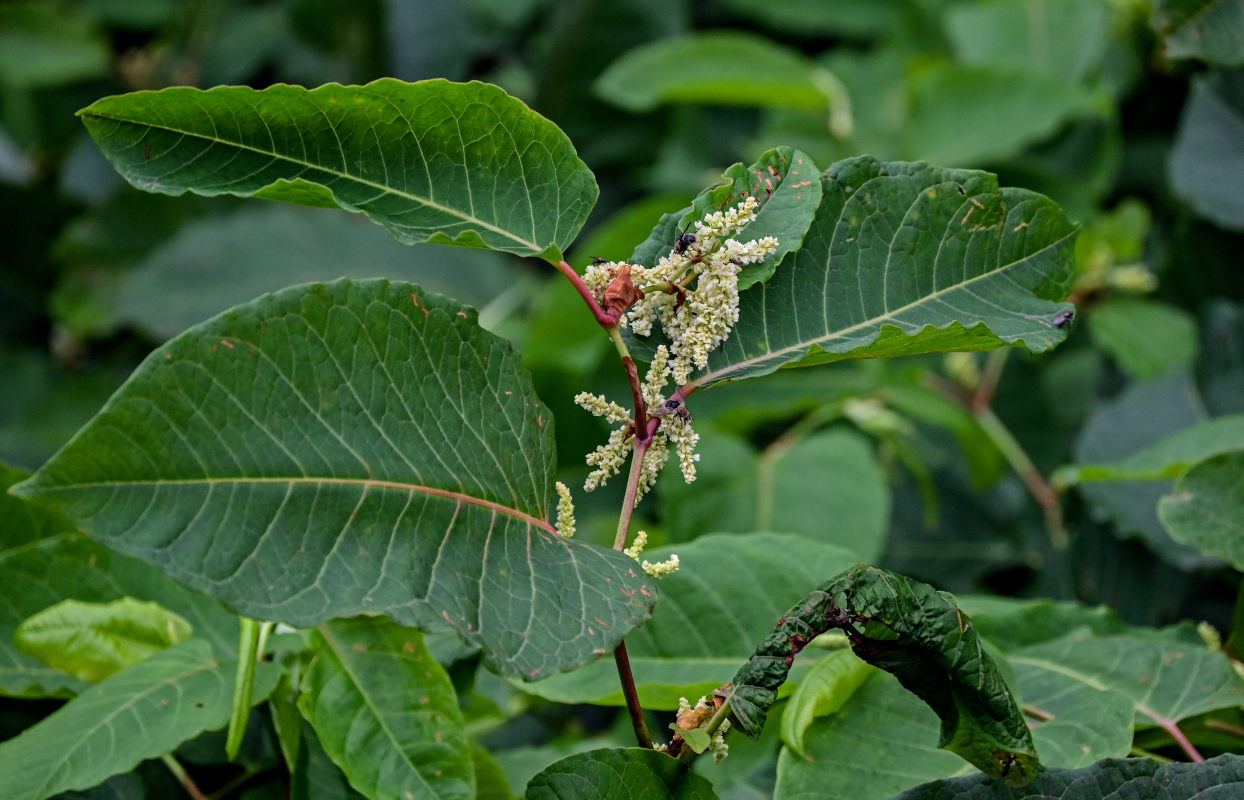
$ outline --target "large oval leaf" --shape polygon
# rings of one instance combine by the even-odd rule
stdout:
[[[740,298],[740,320],[732,335],[710,359],[708,370],[693,381],[699,386],[772,372],[782,366],[802,366],[855,358],[889,357],[937,351],[978,350],[1021,344],[1036,352],[1051,348],[1066,336],[1065,313],[1074,308],[1054,301],[1067,295],[1072,275],[1074,229],[1056,203],[1025,190],[999,189],[995,176],[983,172],[942,169],[919,163],[884,163],[863,156],[836,164],[823,175],[823,199],[799,252],[787,259],[770,281],[752,287]]]
[[[200,194],[253,196],[364,213],[406,243],[430,241],[560,259],[594,205],[598,192],[593,176],[560,129],[497,87],[476,82],[461,85],[438,79],[411,84],[384,78],[363,86],[326,85],[313,90],[280,84],[261,91],[243,87],[219,87],[205,91],[182,87],[103,98],[80,112],[87,127],[116,169],[137,188],[177,195],[190,191]]]
[[[183,334],[155,351],[90,423],[17,492],[56,500],[69,517],[109,547],[146,559],[185,583],[216,596],[246,616],[304,626],[366,612],[387,613],[401,623],[453,630],[485,650],[488,665],[501,673],[532,679],[580,665],[613,648],[624,634],[648,616],[656,595],[632,560],[611,550],[563,539],[546,522],[553,472],[552,421],[510,345],[478,328],[473,310],[409,284],[341,281],[296,287],[236,308]]]
[[[432,658],[417,631],[405,630],[387,621],[375,618],[332,622],[321,625],[311,639],[318,655],[302,679],[299,707],[312,724],[323,747],[359,791],[370,798],[419,798],[426,800],[475,797],[472,760],[456,696],[448,675]]]

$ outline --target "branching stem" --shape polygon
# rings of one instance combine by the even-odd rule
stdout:
[[[618,320],[616,316],[606,312],[600,305],[575,269],[563,260],[553,265],[569,279],[585,302],[599,324],[605,328],[616,328]]]

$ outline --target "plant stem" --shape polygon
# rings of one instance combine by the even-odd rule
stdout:
[[[1062,517],[1061,504],[1058,495],[1050,485],[1019,443],[996,415],[989,405],[973,411],[975,418],[1022,480],[1042,510],[1051,541],[1056,550],[1063,551],[1068,548],[1070,539]]]
[[[614,652],[615,662],[626,702],[628,713],[631,719],[633,729],[639,746],[648,749],[653,749],[653,741],[647,728],[630,665],[629,658],[624,642],[620,642]]]
[[[566,261],[562,260],[553,265],[566,276],[572,283],[591,311],[598,323],[603,327],[616,329],[617,323],[617,317],[606,312],[600,305],[577,272]]]
[[[1157,762],[1165,764],[1175,763],[1174,760],[1137,746],[1132,746],[1130,750],[1130,755],[1148,758]]]
[[[165,754],[160,757],[162,761],[169,770],[177,779],[189,795],[196,800],[208,800],[207,795],[203,793],[191,778],[181,764],[170,754]]]
[[[1204,761],[1204,758],[1179,727],[1176,720],[1164,717],[1144,704],[1138,703],[1136,707],[1138,711],[1154,720],[1175,742],[1188,756],[1191,761],[1199,763]]]
[[[1010,352],[1009,348],[990,351],[986,364],[985,369],[971,399],[971,409],[975,414],[977,410],[991,406],[1002,372]]]
[[[726,720],[730,712],[730,704],[728,698],[721,705],[703,728],[710,737],[717,731]],[[690,747],[684,745],[678,755],[679,760],[685,763],[689,764],[699,755]]]
[[[1218,719],[1208,719],[1205,723],[1206,727],[1225,732],[1237,737],[1244,739],[1244,728]]]
[[[626,549],[630,525],[637,496],[639,479],[645,454],[651,441],[651,436],[641,439],[638,431],[634,437],[632,461],[622,507],[612,549],[620,551]]]
[[[643,394],[643,387],[639,377],[636,365],[625,342],[622,338],[619,330],[616,326],[607,329],[612,340],[621,358],[628,376],[628,381],[632,392],[636,437],[641,432],[646,432],[648,425],[646,405]]]

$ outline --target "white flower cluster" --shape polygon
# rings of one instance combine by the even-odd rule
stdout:
[[[678,555],[673,554],[666,561],[654,563],[645,560],[641,563],[641,567],[649,577],[658,578],[678,571],[680,562]],[[639,562],[639,557],[646,545],[648,537],[646,531],[641,530],[637,533],[632,545],[624,550],[624,554]]]
[[[555,484],[559,499],[557,512],[556,531],[565,538],[572,538],[576,532],[573,503],[569,488],[563,483],[559,481]]]
[[[662,417],[662,423],[654,435],[641,464],[636,497],[636,503],[651,489],[670,456],[669,444],[673,443],[685,481],[689,483],[695,480],[698,454],[694,452],[699,439],[688,418],[670,415]],[[622,469],[631,448],[628,434],[632,434],[630,413],[619,405],[594,394],[583,392],[575,397],[575,402],[586,410],[615,424],[625,423],[624,427],[613,430],[605,443],[586,456],[587,463],[595,468],[584,483],[584,491],[593,491]],[[662,410],[667,399],[661,392],[670,377],[669,352],[662,344],[654,356],[643,386],[644,400],[650,409]]]
[[[727,338],[738,319],[738,274],[743,266],[761,261],[776,250],[779,242],[772,236],[743,243],[729,236],[756,219],[759,202],[751,195],[736,207],[710,214],[696,223],[693,242],[684,246],[680,243],[652,269],[630,264],[632,282],[645,291],[645,296],[633,305],[620,322],[639,336],[649,336],[654,323],[659,322],[670,342],[672,376],[677,385],[687,384],[693,370],[706,368],[709,354]],[[599,299],[617,272],[618,262],[607,262],[590,266],[585,275],[585,283]]]
[[[724,719],[717,730],[710,736],[709,749],[713,751],[715,763],[720,764],[728,755],[729,748],[725,741],[725,734],[730,730],[731,723],[729,719]]]

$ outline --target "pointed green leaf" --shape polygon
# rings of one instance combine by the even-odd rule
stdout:
[[[475,781],[463,721],[449,677],[428,652],[418,631],[405,629],[381,618],[361,618],[321,624],[311,639],[317,656],[302,678],[299,707],[314,729],[326,752],[345,773],[352,786],[367,797],[406,800],[474,797]]]
[[[1198,58],[1213,65],[1230,66],[1244,64],[1244,5],[1237,0],[1157,0],[1153,18],[1153,25],[1164,41],[1166,55],[1170,58]]]
[[[640,699],[646,709],[677,710],[680,696],[693,700],[724,684],[788,606],[798,599],[802,588],[850,565],[857,557],[844,550],[788,533],[709,534],[692,541],[645,552],[642,557],[655,562],[678,553],[683,569],[660,580],[661,597],[651,621],[627,636],[627,649]],[[625,704],[613,660],[603,660],[566,674],[519,686],[525,691],[559,702],[619,705]],[[723,589],[722,576],[733,576],[758,590],[745,595]],[[797,679],[813,662],[799,658],[792,669]]]
[[[1162,498],[1158,506],[1159,519],[1176,540],[1197,548],[1205,553],[1225,559],[1239,570],[1244,570],[1244,451],[1237,450],[1210,458],[1189,470],[1178,482],[1173,493]]]
[[[756,35],[730,31],[696,33],[677,38],[660,40],[631,50],[608,67],[597,80],[594,87],[597,94],[615,104],[632,111],[649,111],[666,102],[719,103],[734,105],[778,106],[827,111],[829,103],[821,68],[798,52]]]
[[[555,763],[533,777],[527,786],[525,800],[716,800],[710,781],[689,772],[681,762],[662,753],[647,749],[627,748],[594,750],[570,756]]]
[[[88,683],[96,683],[192,635],[192,626],[185,619],[153,602],[145,602],[126,597],[109,603],[86,603],[70,599],[52,606],[25,620],[15,633],[15,643],[22,652]]]
[[[509,345],[477,327],[474,310],[410,284],[342,281],[291,288],[233,309],[156,349],[97,417],[18,491],[54,500],[99,542],[149,561],[179,580],[219,598],[245,616],[303,626],[366,612],[387,613],[401,623],[453,630],[483,649],[493,670],[532,679],[577,666],[611,650],[624,634],[647,617],[656,595],[635,563],[620,553],[556,536],[547,520],[553,473],[552,421]]]
[[[19,736],[0,744],[0,775],[5,776],[5,800],[40,800],[62,791],[92,787],[112,775],[130,771],[143,760],[164,754],[176,745],[204,731],[222,728],[229,718],[234,664],[217,660],[206,642],[193,638],[157,654],[91,688]],[[274,689],[280,670],[272,664],[261,664],[257,674],[253,700],[260,703]]]
[[[868,677],[875,670],[846,649],[829,654],[819,661],[798,684],[781,718],[782,740],[796,755],[804,756],[804,733],[816,718],[830,715],[838,711]]]
[[[1043,771],[1032,783],[1021,789],[1000,786],[979,776],[972,776],[936,781],[911,789],[893,800],[1129,800],[1133,798],[1161,798],[1165,800],[1227,800],[1244,792],[1244,756],[1225,754],[1201,763],[1162,763],[1149,759],[1108,759],[1088,767],[1073,770],[1055,769]]]
[[[887,357],[946,350],[981,350],[1023,344],[1036,353],[1053,347],[1067,335],[1060,316],[1073,307],[1055,302],[1069,291],[1073,262],[1074,228],[1051,200],[1023,190],[999,189],[994,176],[980,172],[942,169],[916,163],[883,163],[864,157],[837,163],[822,177],[824,197],[801,248],[770,280],[741,294],[739,323],[726,343],[710,358],[708,370],[693,381],[699,386],[772,372],[781,367],[826,363],[847,358]]]
[[[103,98],[80,112],[91,134],[118,171],[138,188],[161,193],[253,196],[366,214],[404,243],[431,242],[493,249],[556,260],[573,240],[595,202],[598,192],[592,175],[558,127],[493,85],[432,80],[411,84],[383,78],[361,87],[329,84],[313,90],[280,84],[261,91],[243,87],[219,87],[205,91],[182,87]]]
[[[1056,478],[1065,485],[1090,482],[1110,481],[1167,480],[1180,477],[1196,464],[1212,456],[1235,450],[1244,449],[1244,413],[1216,418],[1193,424],[1179,430],[1138,451],[1127,458],[1111,462],[1077,465],[1060,469]]]
[[[1037,768],[1037,756],[1024,718],[992,658],[985,650],[968,616],[959,609],[951,595],[883,569],[861,564],[826,582],[785,613],[772,633],[761,643],[752,657],[717,694],[727,699],[738,728],[755,737],[789,672],[791,660],[812,638],[833,627],[845,630],[857,657],[896,676],[901,684],[928,704],[942,720],[939,747],[953,751],[989,775],[1019,786],[1029,780]]]
[[[1244,230],[1244,199],[1234,189],[1244,178],[1244,77],[1235,71],[1198,76],[1193,80],[1190,95],[1181,113],[1179,127],[1167,166],[1171,188],[1202,216],[1220,226],[1235,231]],[[1244,18],[1244,8],[1237,13]],[[1239,0],[1231,1],[1240,6]]]

